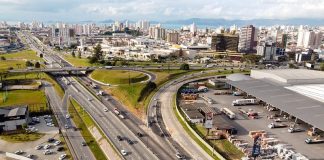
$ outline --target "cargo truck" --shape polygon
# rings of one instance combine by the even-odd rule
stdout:
[[[247,105],[251,105],[258,104],[259,103],[257,99],[237,99],[233,101],[232,104],[234,106]]]

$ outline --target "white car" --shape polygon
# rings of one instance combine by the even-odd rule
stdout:
[[[24,153],[22,150],[18,150],[14,152],[15,154],[20,155]]]
[[[43,148],[46,149],[48,149],[52,146],[50,144],[46,144]]]
[[[35,147],[36,150],[40,150],[43,146],[39,145]]]
[[[42,153],[45,155],[48,155],[54,153],[50,150],[46,150]]]
[[[61,156],[60,154],[59,160],[62,160],[66,158],[67,156],[67,154],[62,154]]]
[[[66,123],[64,127],[65,129],[69,129],[69,127]]]
[[[56,146],[60,145],[61,143],[62,142],[58,140],[53,144]]]
[[[65,117],[67,118],[65,119],[67,119],[71,118],[70,117],[69,113],[68,115],[67,113]]]
[[[124,156],[128,155],[127,154],[126,150],[121,150],[121,154]]]
[[[106,108],[104,108],[104,112],[108,112],[108,109]]]

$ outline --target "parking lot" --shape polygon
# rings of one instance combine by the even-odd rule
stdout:
[[[253,142],[252,138],[248,136],[249,131],[264,130],[268,133],[269,137],[277,138],[281,143],[290,145],[295,151],[300,153],[304,155],[310,159],[324,159],[324,144],[306,144],[305,139],[309,137],[306,132],[310,127],[304,124],[301,124],[296,127],[306,130],[305,131],[296,133],[288,133],[288,127],[282,128],[276,128],[272,129],[268,128],[268,124],[272,123],[275,120],[267,118],[272,115],[279,114],[279,111],[268,111],[264,106],[260,105],[236,106],[232,106],[232,101],[238,99],[242,99],[242,96],[222,95],[214,95],[215,91],[211,90],[200,94],[212,99],[216,103],[207,105],[220,109],[224,107],[228,108],[236,114],[236,120],[231,120],[227,118],[230,123],[238,130],[237,138],[243,140],[247,142],[252,146]],[[247,116],[239,111],[239,109],[256,112],[258,113],[259,117],[258,119],[252,119]],[[293,124],[294,120],[286,120],[282,116],[275,119],[279,118],[282,122],[279,123],[290,125]]]
[[[6,159],[5,152],[9,152],[13,153],[19,150],[23,151],[24,152],[20,155],[22,156],[26,156],[30,154],[33,155],[32,159],[51,160],[55,160],[59,159],[60,155],[65,154],[64,151],[57,151],[58,148],[63,146],[62,143],[58,145],[54,145],[55,140],[59,140],[60,139],[59,132],[58,128],[56,127],[47,126],[43,116],[39,117],[40,123],[33,125],[31,125],[37,129],[39,133],[44,133],[45,135],[39,139],[35,141],[17,143],[5,141],[0,139],[0,159]],[[47,149],[52,151],[53,153],[46,155],[44,155],[44,150],[45,152],[44,146],[47,145],[48,143],[50,147]],[[55,139],[53,142],[49,143],[47,139],[53,138]],[[42,146],[39,150],[35,149],[36,146]]]

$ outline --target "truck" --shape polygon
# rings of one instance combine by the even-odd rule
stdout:
[[[105,69],[112,69],[112,66],[105,66]]]
[[[233,106],[248,105],[258,104],[259,103],[257,99],[237,99],[233,101],[232,104]]]
[[[114,110],[115,114],[119,115],[120,113],[120,111],[116,108],[114,108]]]
[[[227,117],[231,119],[235,119],[236,116],[235,113],[230,110],[231,109],[226,108],[222,108],[221,110]]]
[[[275,128],[284,128],[288,126],[285,124],[274,123],[270,123],[268,126],[268,128],[272,129]]]
[[[315,139],[317,138],[313,139],[308,138],[304,141],[308,144],[313,144],[324,143],[324,140],[322,139]]]

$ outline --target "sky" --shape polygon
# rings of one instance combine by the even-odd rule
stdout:
[[[288,19],[297,18],[324,19],[324,0],[0,0],[0,20],[13,21],[30,21],[34,20],[43,21],[65,21],[69,22],[86,21],[90,20],[94,21],[98,21],[111,19],[116,20],[139,20],[143,19],[159,21],[178,20],[193,18],[212,18],[216,19],[220,18],[227,19],[239,19],[243,20],[250,19]]]

